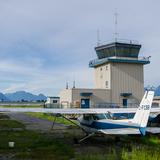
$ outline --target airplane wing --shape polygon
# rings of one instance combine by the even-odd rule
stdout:
[[[14,108],[10,107],[6,108],[7,107],[2,107],[1,109],[0,107],[0,112],[6,113],[4,112],[17,112],[15,113],[21,112],[25,113],[26,112],[30,112],[45,113],[62,114],[101,114],[110,112],[113,113],[134,113],[136,112],[137,108],[102,108],[104,109],[100,108],[91,108],[87,109],[77,108],[66,108],[68,109],[60,108],[51,108],[53,109],[49,108]],[[151,111],[153,113],[155,113],[160,112],[160,108],[152,108]]]
[[[3,107],[5,108],[0,108],[0,112],[30,112],[45,113],[62,114],[98,114],[111,112],[112,113],[122,113],[127,112],[125,113],[134,112],[137,110],[133,108],[127,111],[123,109],[115,108],[117,109],[110,108],[106,109],[92,108],[88,109],[76,108],[66,108],[68,109],[60,108],[61,109],[55,108],[50,109],[52,108],[13,108],[7,107],[9,108]]]
[[[138,128],[123,128],[119,129],[111,129],[99,130],[99,132],[104,134],[111,135],[122,135],[137,134],[141,134]]]

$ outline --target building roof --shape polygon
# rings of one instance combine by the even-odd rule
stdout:
[[[81,95],[80,96],[88,97],[94,94],[91,92],[83,92],[79,94]]]
[[[154,100],[160,100],[160,96],[156,96],[155,95]]]
[[[129,63],[144,64],[142,65],[148,64],[150,63],[149,58],[144,58],[146,57],[140,58],[134,58],[120,57],[106,57],[108,58],[99,59],[91,60],[89,63],[89,67],[96,67],[102,65],[106,63],[112,62],[115,63],[115,62],[118,63]]]
[[[128,97],[132,95],[132,93],[121,93],[120,95],[124,97]]]
[[[60,99],[60,97],[50,96],[46,98],[51,98]]]

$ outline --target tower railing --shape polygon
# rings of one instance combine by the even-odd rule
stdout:
[[[126,59],[130,60],[134,59],[138,60],[149,61],[150,57],[151,56],[147,57],[141,56],[137,58],[133,57],[120,57],[115,56],[111,57],[107,57],[107,58],[112,59]],[[98,59],[97,58],[97,60],[98,60]],[[96,60],[95,59],[95,61],[96,61]]]
[[[99,58],[90,61],[89,63],[89,67],[90,66],[97,64],[102,63],[108,60],[114,60],[112,59],[123,60],[134,60],[146,62],[146,63],[149,62],[150,56],[148,57],[140,57],[136,58],[130,57],[120,57],[114,56],[112,57],[108,57],[101,59],[97,59]]]
[[[133,44],[137,45],[141,44],[136,40],[123,39],[117,38],[116,40],[114,39],[106,41],[100,42],[99,41],[98,46],[104,45],[110,43],[115,43],[113,42],[120,43],[131,44],[135,45]]]

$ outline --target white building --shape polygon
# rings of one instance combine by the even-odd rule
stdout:
[[[60,104],[60,97],[47,97],[47,101],[45,103],[45,107],[48,108],[59,108]]]

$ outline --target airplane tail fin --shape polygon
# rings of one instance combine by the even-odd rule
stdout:
[[[138,108],[132,121],[134,123],[138,124],[139,128],[140,127],[139,129],[142,135],[145,135],[146,131],[146,127],[147,125],[150,112],[153,99],[154,95],[154,92],[152,91],[146,91],[141,102],[139,107]]]

